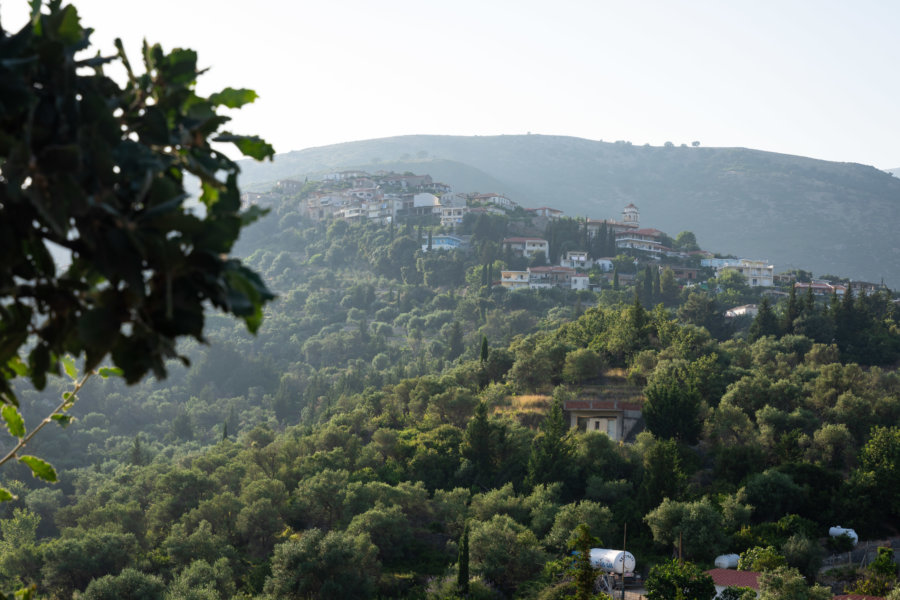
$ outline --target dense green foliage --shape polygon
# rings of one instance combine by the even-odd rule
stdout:
[[[898,307],[887,292],[822,302],[790,295],[772,303],[757,322],[725,322],[723,308],[760,299],[739,277],[723,276],[704,288],[679,289],[671,272],[640,255],[616,256],[616,267],[636,276],[633,284],[605,285],[597,292],[552,289],[511,291],[493,284],[501,268],[525,266],[500,247],[507,234],[534,233],[526,215],[482,216],[462,223],[473,247],[449,251],[422,251],[437,225],[426,218],[388,224],[307,221],[301,192],[272,204],[270,216],[245,230],[235,250],[281,298],[267,307],[256,337],[227,317],[204,315],[207,346],[188,338],[176,350],[194,363],[190,371],[169,359],[167,380],[149,379],[129,387],[121,378],[93,379],[82,388],[74,425],[34,439],[33,447],[57,466],[61,480],[53,487],[31,479],[22,465],[3,473],[16,498],[0,506],[0,588],[32,585],[47,597],[248,598],[365,597],[587,597],[591,572],[583,559],[592,534],[614,548],[626,533],[652,597],[709,598],[711,584],[701,570],[720,551],[742,552],[744,565],[769,571],[765,597],[819,597],[802,579],[815,574],[823,558],[818,540],[836,521],[871,536],[899,528],[900,399]],[[643,423],[621,440],[573,428],[565,405],[608,394],[642,405]],[[66,385],[51,377],[44,392],[29,388],[21,378],[12,382],[26,422],[44,417]],[[584,237],[583,221],[563,219],[550,228],[553,254],[596,242]],[[678,546],[691,564],[666,560]],[[681,234],[674,243],[693,248],[697,238]]]
[[[270,307],[256,339],[225,319],[209,318],[211,346],[184,345],[196,367],[127,389],[118,380],[92,381],[83,392],[80,422],[40,442],[39,449],[62,468],[62,483],[55,489],[14,485],[20,500],[4,505],[3,539],[23,539],[0,555],[0,572],[7,585],[32,582],[60,596],[130,568],[164,582],[169,593],[193,578],[204,581],[209,597],[313,595],[342,586],[393,596],[458,590],[459,541],[468,521],[470,596],[487,591],[519,596],[575,585],[568,572],[542,569],[566,552],[571,533],[582,523],[603,540],[616,540],[627,522],[630,546],[645,569],[679,543],[690,560],[709,562],[716,552],[771,546],[804,572],[817,558],[808,543],[836,521],[869,533],[898,522],[890,501],[880,505],[875,490],[896,494],[891,455],[898,429],[880,425],[900,419],[900,379],[892,370],[840,361],[847,350],[797,334],[717,340],[707,330],[677,318],[699,292],[687,293],[673,308],[646,309],[626,291],[595,296],[558,290],[510,291],[480,285],[405,283],[402,271],[377,268],[384,249],[397,248],[416,231],[371,224],[308,224],[287,206],[275,206],[273,216],[248,231],[249,262],[284,299]],[[561,408],[584,392],[578,385],[604,386],[618,368],[650,404],[688,393],[691,418],[668,434],[644,432],[623,446],[601,434],[569,431]],[[854,299],[869,327],[882,328],[889,347],[898,337],[889,298]],[[535,419],[514,409],[520,395],[546,398],[548,409]],[[464,273],[481,268],[478,253],[453,250],[440,259],[459,262]],[[421,249],[404,258],[407,278],[428,268]],[[835,309],[827,303],[803,310],[829,321]],[[23,410],[42,401],[35,392],[22,389]],[[445,339],[459,339],[459,356],[450,359]],[[132,580],[124,577],[97,582],[98,590]],[[349,563],[361,565],[351,576],[340,569]],[[879,302],[885,308],[863,313],[863,307]],[[593,296],[601,305],[583,309]]]

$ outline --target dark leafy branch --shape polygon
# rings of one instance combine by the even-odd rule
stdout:
[[[131,384],[150,371],[160,378],[166,375],[164,360],[177,357],[176,340],[187,335],[203,342],[204,309],[208,304],[242,318],[252,332],[259,327],[263,305],[274,297],[259,277],[228,255],[242,228],[260,215],[261,211],[242,211],[237,184],[239,165],[209,144],[213,141],[231,142],[244,154],[260,160],[273,157],[273,148],[256,136],[241,136],[219,130],[230,118],[217,113],[218,107],[236,108],[257,98],[254,91],[229,88],[205,98],[196,94],[197,56],[193,50],[177,49],[167,53],[158,45],[143,45],[143,73],[136,73],[117,40],[117,56],[79,58],[89,47],[91,30],[82,26],[75,8],[54,0],[43,11],[36,1],[33,20],[17,32],[0,34],[0,385],[2,402],[16,404],[10,380],[26,375],[39,390],[45,386],[47,373],[60,373],[60,357],[67,353],[84,359],[87,373],[109,356]],[[191,209],[186,203],[185,174],[197,176],[202,183],[201,208]],[[125,68],[127,80],[122,86],[104,73],[104,68],[117,62]],[[53,245],[68,250],[72,263],[62,271],[50,249]]]

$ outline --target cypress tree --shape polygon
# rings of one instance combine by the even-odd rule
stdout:
[[[757,315],[750,327],[748,333],[750,340],[754,341],[762,337],[769,335],[778,335],[778,320],[771,308],[769,301],[767,297],[763,297],[759,305]]]
[[[854,343],[856,335],[856,314],[853,295],[848,284],[841,302],[833,301],[833,315],[835,330],[835,336],[837,344],[841,352],[846,352]]]
[[[467,598],[469,594],[469,526],[467,521],[459,543],[458,558],[457,591],[462,598]]]
[[[570,458],[572,451],[567,437],[568,427],[564,416],[561,396],[568,395],[568,392],[560,392],[561,388],[557,388],[550,411],[540,426],[540,432],[534,440],[528,466],[528,482],[530,486],[558,481],[565,482],[570,468]]]
[[[146,455],[143,450],[141,445],[140,434],[137,434],[134,439],[133,444],[129,452],[129,463],[140,466],[146,464]]]
[[[427,245],[427,250],[430,251],[433,249],[433,237],[432,230],[430,229],[428,230]]]
[[[601,227],[598,233],[600,250],[598,258],[605,256],[610,256],[608,253],[608,232],[607,227],[605,221],[601,226]]]
[[[646,265],[644,270],[643,283],[643,296],[642,300],[644,305],[652,306],[653,302],[653,283],[652,270],[650,265]]]
[[[617,267],[614,267],[613,274],[613,289],[617,291],[619,290],[619,276]]]
[[[453,360],[459,356],[464,351],[463,342],[463,333],[461,325],[458,321],[454,321],[451,326],[449,334],[447,354],[446,356],[448,360]]]
[[[486,362],[488,358],[489,353],[489,349],[487,337],[484,334],[482,337],[480,352],[480,359],[482,363]]]
[[[606,256],[615,256],[617,252],[615,232],[611,230],[608,230],[607,235],[607,247]]]
[[[790,291],[786,308],[782,318],[781,329],[782,333],[786,335],[793,333],[794,328],[793,324],[795,319],[800,316],[800,307],[796,295],[796,289],[793,285]]]
[[[653,268],[653,303],[655,304],[661,301],[661,288],[660,273],[659,268]]]
[[[593,597],[593,588],[596,577],[596,569],[591,565],[590,556],[590,550],[593,545],[599,545],[600,541],[591,535],[588,525],[583,523],[576,527],[573,538],[570,543],[570,547],[577,551],[575,566],[575,600],[589,600]]]
[[[813,294],[812,283],[806,289],[803,308],[804,313],[808,315],[813,313],[815,310],[815,299]]]

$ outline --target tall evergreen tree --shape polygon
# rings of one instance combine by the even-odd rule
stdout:
[[[805,314],[809,315],[814,313],[815,309],[815,300],[813,292],[812,285],[809,285],[806,289],[803,305],[803,310]]]
[[[489,348],[487,336],[483,335],[482,337],[480,351],[480,361],[483,363],[487,361],[489,354]]]
[[[771,307],[767,297],[763,297],[758,307],[758,312],[754,320],[749,329],[748,334],[750,340],[754,341],[764,336],[773,335],[777,336],[779,332],[779,327],[778,320]]]
[[[447,346],[447,354],[446,356],[448,360],[454,360],[464,352],[463,340],[463,334],[462,327],[459,321],[454,321],[451,325],[448,337]]]
[[[561,387],[555,392],[549,413],[540,426],[540,432],[534,440],[528,466],[528,484],[533,486],[543,483],[562,482],[566,481],[571,464],[570,459],[572,451],[567,434],[569,429],[564,417],[562,397],[568,396],[569,392],[563,392]]]
[[[642,303],[648,306],[653,306],[653,278],[651,266],[649,264],[644,267],[643,284]]]
[[[678,299],[678,286],[671,268],[666,267],[660,277],[660,301],[667,306],[674,305]]]
[[[460,448],[460,453],[467,462],[471,473],[471,483],[486,490],[490,488],[493,482],[496,439],[496,426],[488,419],[486,403],[482,401],[476,407],[473,415],[466,428]]]
[[[794,332],[794,320],[799,317],[801,313],[801,308],[796,295],[796,289],[792,284],[789,294],[786,307],[782,316],[781,327],[781,332],[786,335]]]
[[[147,460],[146,454],[141,445],[141,435],[137,434],[133,440],[133,444],[129,452],[129,461],[131,464],[140,466],[146,464]]]
[[[468,598],[469,592],[469,524],[466,522],[459,544],[458,555],[457,592],[463,598]]]
[[[593,596],[593,587],[597,576],[596,569],[591,565],[590,554],[591,548],[600,545],[601,541],[591,535],[590,530],[587,524],[583,523],[577,526],[570,544],[571,548],[577,551],[575,566],[575,600],[590,600]]]
[[[848,285],[841,301],[833,303],[833,320],[835,328],[835,340],[841,352],[845,353],[855,346],[858,335],[857,311],[854,305],[854,297],[851,289]]]
[[[658,268],[653,268],[652,272],[653,278],[653,288],[652,292],[653,300],[653,304],[659,303],[662,297],[661,292],[661,288],[660,273]]]

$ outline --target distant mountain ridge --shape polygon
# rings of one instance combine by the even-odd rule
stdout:
[[[638,146],[559,136],[523,135],[474,137],[417,135],[359,141],[308,149],[277,156],[273,164],[243,163],[242,186],[259,189],[278,179],[307,177],[350,168],[428,173],[459,191],[501,192],[528,208],[545,205],[559,208],[571,216],[618,217],[626,203],[633,202],[640,209],[642,225],[659,229],[674,235],[683,230],[694,231],[703,249],[772,261],[778,271],[797,268],[879,282],[882,278],[892,288],[900,285],[900,180],[887,172],[854,163],[838,163],[742,148],[669,147]]]

